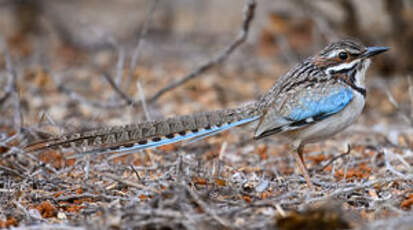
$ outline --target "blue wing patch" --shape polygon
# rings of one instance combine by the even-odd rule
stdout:
[[[328,116],[336,113],[340,111],[348,105],[351,101],[353,97],[352,89],[347,88],[343,88],[327,96],[317,100],[313,100],[310,98],[303,98],[299,107],[294,108],[288,116],[287,119],[295,121],[302,121],[308,119],[320,118],[318,120],[322,119]]]

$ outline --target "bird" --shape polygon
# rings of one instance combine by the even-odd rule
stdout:
[[[390,49],[390,47],[378,46],[365,47],[361,42],[352,39],[345,39],[330,43],[318,53],[303,60],[277,79],[272,87],[255,101],[235,108],[183,115],[155,121],[149,121],[121,126],[114,126],[74,133],[70,133],[30,144],[24,149],[29,152],[43,150],[49,148],[79,148],[86,149],[78,154],[83,155],[105,153],[132,153],[145,149],[153,148],[185,140],[198,140],[237,126],[247,126],[254,127],[253,139],[259,139],[277,134],[287,137],[298,166],[308,186],[313,187],[303,156],[303,151],[306,144],[318,142],[329,138],[351,125],[360,115],[364,107],[367,93],[365,82],[366,72],[371,63],[371,58]]]

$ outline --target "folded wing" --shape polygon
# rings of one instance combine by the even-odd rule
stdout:
[[[290,92],[284,95],[284,100],[277,100],[282,101],[282,105],[275,105],[270,108],[261,119],[255,134],[255,138],[259,138],[286,131],[305,127],[313,123],[324,119],[343,110],[351,101],[353,98],[353,93],[350,87],[336,84],[337,85],[308,87],[302,90],[298,90],[294,92]]]

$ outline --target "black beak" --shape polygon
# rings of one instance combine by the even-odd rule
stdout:
[[[366,58],[368,58],[384,52],[390,49],[390,47],[367,47],[367,48],[363,54],[362,53],[361,57]]]

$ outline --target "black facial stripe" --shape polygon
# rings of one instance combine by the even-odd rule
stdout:
[[[356,79],[355,76],[357,73],[357,68],[356,66],[349,74],[348,72],[349,76],[350,74],[349,81],[343,80],[345,79],[340,78],[342,81],[343,82],[348,85],[353,89],[360,93],[364,97],[366,97],[366,89],[359,87],[355,84]]]
[[[350,88],[351,87],[358,92],[364,96],[362,97],[366,97],[366,89],[359,87],[354,84],[350,84]]]
[[[355,84],[357,71],[361,71],[361,68],[359,68],[363,66],[362,62],[355,66],[357,67],[350,73],[350,86],[355,90],[361,94],[364,96],[362,97],[366,97],[366,89],[359,87]]]
[[[356,69],[354,69],[349,73],[350,77],[350,80],[351,84],[355,84],[356,79],[355,76],[357,72]]]

